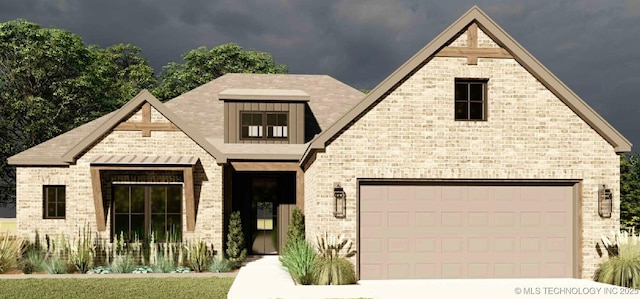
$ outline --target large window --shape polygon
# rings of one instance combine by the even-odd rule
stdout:
[[[170,237],[176,240],[181,240],[182,225],[182,187],[179,185],[113,185],[113,235],[120,235],[122,232],[128,240],[137,237],[141,239],[149,237],[153,233],[156,241],[164,241],[166,237]]]
[[[43,188],[43,219],[64,219],[66,215],[66,187],[59,185],[44,185]]]
[[[288,139],[288,112],[241,112],[241,139]]]
[[[487,80],[456,80],[455,85],[455,120],[486,120],[486,94]]]

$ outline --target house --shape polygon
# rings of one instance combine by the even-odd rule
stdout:
[[[305,213],[308,239],[325,232],[345,235],[357,243],[356,267],[359,279],[444,278],[592,277],[600,260],[597,245],[601,236],[619,228],[619,153],[631,151],[631,144],[601,117],[477,7],[473,7],[366,95],[327,76],[227,74],[163,104],[144,90],[121,109],[9,158],[10,164],[17,166],[17,232],[31,237],[36,229],[41,233],[74,232],[85,223],[105,238],[119,232],[143,235],[171,231],[179,237],[203,239],[222,249],[226,221],[232,211],[240,211],[252,254],[279,253],[291,208],[298,205]]]

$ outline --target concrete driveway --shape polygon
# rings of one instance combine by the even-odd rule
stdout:
[[[449,279],[427,280],[411,280],[359,281],[357,285],[337,286],[295,286],[289,275],[281,266],[277,256],[264,256],[247,263],[238,273],[227,297],[228,299],[293,298],[470,298],[616,298],[640,298],[640,291],[608,285],[581,279]]]

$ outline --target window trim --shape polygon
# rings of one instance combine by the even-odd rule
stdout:
[[[67,201],[66,190],[66,185],[43,185],[43,219],[66,219],[66,205]],[[56,199],[52,202],[56,207],[56,211],[54,216],[49,215],[48,210],[49,204],[52,203],[48,196],[49,192],[50,187],[51,188],[56,190]],[[59,212],[57,206],[57,205],[63,202],[64,216],[59,216]],[[59,192],[61,189],[64,194],[64,201],[59,201],[58,196],[59,198]]]
[[[488,98],[488,85],[489,79],[483,78],[456,78],[454,82],[454,113],[453,111],[455,121],[488,121]],[[472,84],[482,84],[483,88],[482,99],[482,119],[472,119],[471,114],[470,103],[478,103],[478,101],[471,101],[470,97],[470,93],[468,90],[467,99],[465,100],[460,100],[456,99],[455,94],[456,85],[461,83],[466,84],[468,88]],[[467,118],[458,118],[456,114],[456,104],[459,102],[467,102]]]
[[[284,141],[289,141],[291,128],[290,123],[290,118],[289,111],[266,111],[244,110],[239,111],[239,122],[238,128],[239,140],[247,141],[250,140],[261,140]],[[261,137],[243,137],[243,126],[242,119],[245,114],[262,114],[262,123],[261,127],[263,133]],[[286,115],[286,119],[287,137],[268,137],[269,135],[268,129],[269,127],[267,118],[269,114],[274,114],[278,115],[281,114]]]

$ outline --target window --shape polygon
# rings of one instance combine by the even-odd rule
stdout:
[[[455,85],[455,120],[486,120],[486,93],[487,80],[456,80]]]
[[[58,185],[44,185],[43,188],[43,219],[64,219],[66,215],[65,209],[66,207],[66,187]]]
[[[242,120],[241,126],[242,134],[242,138],[263,138],[263,113],[242,113]]]
[[[136,236],[141,239],[148,237],[153,233],[156,241],[164,241],[165,237],[169,236],[176,240],[181,240],[182,224],[182,187],[179,185],[113,185],[113,234],[116,235],[124,234],[126,239],[132,239]]]
[[[284,139],[288,138],[288,112],[241,112],[241,139]]]

